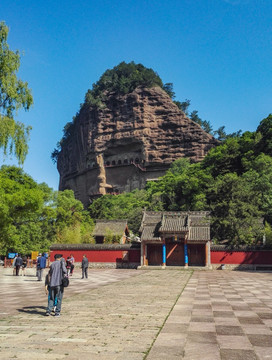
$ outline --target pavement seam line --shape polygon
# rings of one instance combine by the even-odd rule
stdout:
[[[192,276],[194,272],[194,270],[192,270],[188,278],[180,292],[177,296],[177,297],[175,301],[165,319],[159,330],[146,353],[143,359],[144,360],[146,360],[154,344],[162,330],[172,311],[180,297],[188,283]]]

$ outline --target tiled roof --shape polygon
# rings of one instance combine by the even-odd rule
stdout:
[[[144,212],[140,230],[142,232],[141,236],[141,240],[148,241],[160,241],[163,234],[171,233],[172,234],[184,233],[188,232],[188,241],[205,241],[210,240],[210,229],[209,212],[201,211],[195,212]]]
[[[210,212],[196,212],[196,214],[193,214],[192,212],[190,213],[189,214],[189,218],[188,220],[189,226],[210,226],[209,213]]]
[[[130,249],[139,249],[140,247],[140,243],[133,243],[131,244],[54,244],[50,246],[50,250],[56,251],[71,250],[85,250],[83,251],[92,250],[117,250],[126,251]]]
[[[188,231],[187,221],[189,216],[181,213],[169,213],[171,214],[164,213],[162,216],[162,222],[161,226],[159,230],[161,232],[183,232]]]
[[[123,235],[127,227],[127,221],[125,220],[96,220],[96,224],[93,233],[94,236],[104,236],[109,232],[114,235]]]
[[[193,227],[190,227],[189,229],[189,233],[188,240],[191,241],[195,240],[196,241],[207,240],[205,241],[210,240],[210,227],[208,226],[203,227],[201,226],[197,226]]]
[[[162,213],[163,212],[159,212],[145,211],[143,214],[143,216],[140,229],[139,231],[142,232],[143,230],[143,225],[156,225],[161,221]]]
[[[158,226],[154,225],[146,225],[143,230],[141,238],[145,239],[143,240],[156,241],[160,241],[161,239],[158,232]]]

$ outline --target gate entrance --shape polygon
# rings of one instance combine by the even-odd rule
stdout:
[[[189,244],[188,246],[188,250],[189,266],[205,266],[205,244]]]
[[[169,266],[184,266],[184,244],[182,243],[178,243],[168,242],[170,243],[166,243],[166,265]]]

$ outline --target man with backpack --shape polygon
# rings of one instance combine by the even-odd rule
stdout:
[[[55,257],[55,261],[50,265],[49,276],[49,283],[51,291],[52,296],[50,298],[48,302],[48,305],[45,316],[49,316],[54,307],[55,299],[57,299],[56,304],[55,316],[60,316],[63,295],[64,289],[62,282],[63,282],[63,277],[67,275],[67,271],[64,260],[63,262],[62,260],[62,255],[60,254],[55,254],[54,259]]]

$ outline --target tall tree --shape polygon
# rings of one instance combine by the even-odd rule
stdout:
[[[28,146],[27,144],[31,128],[30,126],[26,126],[22,123],[13,119],[19,109],[29,110],[29,109],[33,102],[32,95],[27,83],[17,78],[17,73],[20,66],[20,55],[18,51],[13,52],[9,48],[7,41],[9,30],[5,22],[0,22],[0,146],[3,150],[4,154],[11,154],[15,155],[19,163],[23,163],[28,152]]]
[[[258,150],[267,154],[271,156],[272,156],[272,114],[269,114],[269,116],[261,121],[257,129],[257,132],[261,134],[262,137],[259,143]]]

